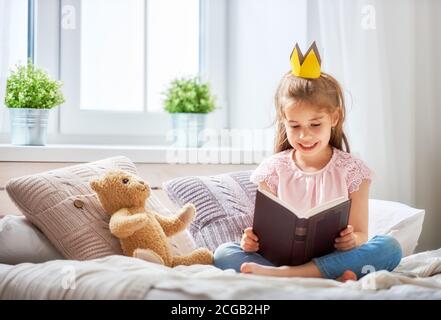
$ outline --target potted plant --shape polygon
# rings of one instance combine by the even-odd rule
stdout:
[[[207,114],[211,112],[215,109],[215,98],[212,94],[208,83],[201,82],[197,77],[183,77],[174,79],[165,93],[164,108],[167,112],[171,113],[172,118],[173,136],[174,145],[180,147],[201,147],[203,140],[201,135],[205,127]]]
[[[52,79],[45,71],[34,66],[34,65],[29,59],[26,66],[18,66],[13,70],[7,80],[5,100],[5,105],[10,109],[11,131],[11,143],[15,145],[45,145],[47,137],[47,130],[49,114],[50,109],[54,108],[65,101],[61,90],[62,83]]]

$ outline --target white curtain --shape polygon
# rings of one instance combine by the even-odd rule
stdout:
[[[426,218],[423,234],[420,240],[421,248],[441,247],[441,238],[436,230],[441,224],[441,168],[434,160],[441,155],[441,126],[434,124],[441,121],[438,103],[440,94],[439,77],[440,69],[439,52],[441,40],[436,33],[440,26],[437,17],[441,12],[441,2],[434,0],[380,0],[376,1],[344,0],[308,0],[308,39],[318,41],[323,57],[322,71],[331,73],[342,83],[346,93],[347,111],[346,129],[352,151],[366,161],[376,174],[371,191],[371,198],[397,201],[426,209]],[[437,189],[438,198],[433,194]],[[433,50],[437,48],[438,54]]]
[[[0,0],[0,134],[9,131],[9,122],[8,111],[4,105],[5,92],[6,84],[6,80],[10,70],[18,63],[22,64],[26,62],[27,52],[27,0]],[[3,142],[8,141],[4,133],[0,139]]]

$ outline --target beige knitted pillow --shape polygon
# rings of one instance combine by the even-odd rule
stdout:
[[[114,254],[122,254],[119,240],[112,235],[108,228],[109,217],[105,212],[89,185],[89,181],[101,175],[110,168],[119,168],[137,175],[136,166],[127,157],[114,157],[90,163],[76,165],[42,173],[11,179],[6,187],[9,196],[30,222],[39,228],[64,257],[70,259],[87,260]]]
[[[85,260],[97,258],[109,255],[122,254],[119,240],[112,235],[108,228],[109,217],[105,212],[89,185],[89,181],[101,175],[110,168],[119,168],[134,174],[138,174],[135,166],[127,157],[114,157],[90,163],[76,165],[60,169],[12,179],[7,184],[6,189],[10,197],[30,222],[37,226],[63,256],[69,259]],[[193,243],[190,234],[186,231],[172,241],[172,246],[175,251],[186,251],[191,249],[178,247],[173,242],[184,242],[190,245]],[[145,204],[163,214],[172,214],[152,195]]]

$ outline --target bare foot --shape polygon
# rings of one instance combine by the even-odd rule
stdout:
[[[240,269],[241,273],[247,273],[260,275],[275,276],[286,276],[283,272],[284,268],[282,267],[274,267],[266,266],[255,263],[249,262],[245,262],[244,264],[243,262]]]
[[[251,263],[251,262],[249,263],[242,263],[241,267],[240,268],[241,273],[254,273],[257,268],[258,270],[259,265],[255,263]]]
[[[336,279],[337,281],[344,282],[349,281],[347,280],[357,281],[357,276],[354,272],[350,270],[345,270],[342,275]]]
[[[255,263],[250,262],[246,262],[241,265],[240,271],[243,273],[248,273],[261,275],[283,277],[309,277],[318,278],[322,277],[320,272],[316,265],[312,262],[299,266],[282,266],[278,267],[262,265]]]

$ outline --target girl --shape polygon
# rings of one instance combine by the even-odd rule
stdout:
[[[345,116],[345,106],[341,87],[333,77],[323,72],[315,79],[294,76],[293,72],[289,72],[282,78],[275,96],[277,136],[276,134],[275,154],[261,163],[251,176],[251,181],[301,210],[306,210],[333,199],[345,195],[352,199],[349,224],[335,240],[335,251],[328,255],[316,258],[304,265],[276,267],[256,252],[259,248],[259,239],[250,227],[245,229],[240,243],[227,243],[219,246],[214,255],[214,265],[222,269],[232,268],[239,272],[277,276],[321,277],[345,281],[359,278],[369,271],[387,270],[391,271],[399,264],[402,254],[399,243],[390,236],[376,236],[368,242],[368,203],[371,172],[365,164],[351,155],[347,139],[343,131],[343,124]]]

